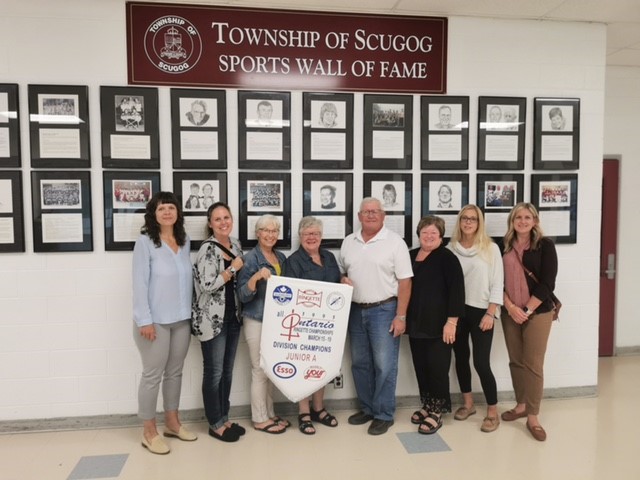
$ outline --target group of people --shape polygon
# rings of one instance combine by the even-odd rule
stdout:
[[[470,204],[460,210],[450,243],[444,246],[445,222],[437,216],[422,217],[416,229],[420,247],[409,251],[403,238],[384,226],[385,212],[381,201],[370,196],[362,201],[358,213],[361,228],[344,239],[338,258],[322,247],[322,221],[314,217],[303,217],[298,228],[300,247],[288,257],[275,248],[281,229],[279,219],[266,213],[255,223],[256,246],[243,256],[239,241],[231,236],[234,223],[229,205],[217,201],[206,211],[210,237],[202,243],[192,267],[189,255],[189,244],[178,199],[171,192],[158,192],[147,203],[144,226],[133,250],[134,337],[142,358],[143,369],[139,389],[139,414],[144,426],[142,445],[155,454],[169,453],[170,447],[158,433],[155,410],[159,389],[162,384],[165,423],[164,436],[192,442],[198,437],[181,425],[178,414],[182,369],[192,332],[200,341],[203,359],[203,402],[211,436],[225,442],[236,442],[247,430],[229,419],[232,374],[240,333],[244,329],[251,365],[251,413],[254,430],[272,434],[283,434],[292,423],[274,413],[273,385],[260,366],[260,345],[267,280],[274,275],[347,284],[354,287],[348,325],[353,380],[361,409],[347,419],[350,425],[368,425],[368,434],[382,435],[393,425],[396,406],[396,386],[401,335],[407,333],[422,405],[410,418],[421,434],[433,434],[443,426],[443,415],[452,411],[449,375],[452,353],[464,403],[454,413],[455,420],[465,420],[476,412],[471,389],[470,342],[473,346],[473,360],[488,406],[480,430],[493,433],[501,422],[527,417],[526,427],[537,441],[547,439],[538,417],[543,390],[544,355],[552,323],[557,259],[554,243],[543,235],[537,211],[531,203],[518,203],[508,216],[508,229],[500,248],[485,232],[482,210]],[[497,409],[497,386],[489,361],[496,321],[502,321],[516,401],[515,407],[499,415]],[[339,421],[324,408],[324,389],[299,402],[298,430],[307,435],[316,434],[316,423],[335,428]]]

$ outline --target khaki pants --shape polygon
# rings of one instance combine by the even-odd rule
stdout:
[[[553,312],[534,314],[522,325],[517,324],[505,311],[502,317],[502,322],[505,339],[510,361],[509,365],[517,403],[525,403],[527,414],[538,415],[543,394],[544,364],[544,359],[553,318]]]
[[[273,385],[263,370],[260,365],[260,350],[262,322],[246,317],[243,318],[243,328],[249,352],[252,370],[250,394],[251,399],[252,421],[255,423],[262,423],[267,421],[275,416],[272,395]]]

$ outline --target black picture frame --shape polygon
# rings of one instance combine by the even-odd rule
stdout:
[[[456,222],[458,212],[469,203],[470,194],[469,189],[469,174],[447,174],[429,173],[421,175],[421,216],[432,215],[436,215],[442,218],[445,222],[445,238],[450,237]]]
[[[353,130],[354,98],[353,94],[341,93],[317,93],[303,92],[303,169],[353,169]]]
[[[478,174],[476,187],[477,199],[476,205],[483,211],[485,220],[485,227],[487,232],[492,238],[497,239],[503,237],[507,230],[507,221],[508,215],[512,208],[518,203],[523,201],[524,197],[524,174],[496,174]]]
[[[243,249],[253,248],[258,243],[254,232],[255,223],[262,214],[271,214],[279,218],[281,225],[281,230],[276,244],[276,248],[291,248],[291,173],[249,172],[239,172],[240,240]]]
[[[364,157],[363,166],[365,170],[371,169],[392,170],[408,170],[412,169],[413,147],[413,97],[408,95],[382,95],[364,94]]]
[[[426,170],[467,170],[469,165],[469,96],[421,96],[421,169]]]
[[[31,178],[34,252],[82,252],[93,251],[93,230],[92,232],[90,171],[31,171]]]
[[[403,238],[409,247],[411,247],[413,238],[412,233],[413,188],[412,183],[412,174],[408,173],[365,173],[363,176],[363,197],[373,197],[379,199],[385,212],[385,226],[394,231]]]
[[[159,143],[158,102],[158,88],[146,87],[124,87],[100,86],[101,115],[102,168],[131,169],[158,169],[160,165]]]
[[[0,83],[0,168],[17,168],[21,166],[20,133],[19,90],[18,84],[6,84]]]
[[[555,243],[564,244],[572,244],[577,242],[577,218],[578,196],[578,174],[531,174],[531,203],[537,208],[545,235],[554,239]]]
[[[25,252],[24,217],[24,210],[22,192],[22,171],[0,171],[0,253],[8,253]]]
[[[200,172],[173,172],[173,190],[180,203],[183,214],[185,228],[191,240],[191,250],[198,250],[203,240],[208,239],[207,226],[207,213],[209,206],[216,202],[221,201],[228,204],[228,172],[198,171]],[[197,191],[192,190],[197,188]]]
[[[575,170],[579,169],[580,145],[580,98],[534,98],[534,153],[533,170]]]
[[[204,90],[171,88],[170,92],[171,104],[173,165],[174,169],[227,169],[227,133],[226,110],[226,90]]]
[[[339,248],[343,239],[353,231],[353,173],[303,173],[303,216],[312,215],[323,221],[323,236],[321,245],[328,248]]]
[[[31,168],[91,168],[89,133],[90,129],[88,94],[88,86],[38,85],[28,85],[29,124]]]
[[[478,137],[477,164],[478,170],[522,170],[524,166],[526,121],[526,97],[496,97],[480,96],[479,100],[478,119]]]
[[[287,170],[291,168],[291,92],[274,92],[238,91],[238,164],[240,169],[270,169]]]
[[[127,171],[103,171],[104,219],[105,251],[131,251],[144,223],[144,216],[146,209],[146,205],[153,195],[160,191],[160,172],[144,171],[139,172],[126,170]]]

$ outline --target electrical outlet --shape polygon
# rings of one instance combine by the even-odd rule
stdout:
[[[341,373],[340,375],[334,378],[332,383],[333,383],[335,389],[339,389],[343,388],[343,376]]]

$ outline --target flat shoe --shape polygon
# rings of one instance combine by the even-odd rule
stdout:
[[[268,424],[263,427],[254,427],[255,430],[260,431],[271,434],[281,434],[285,432],[286,431],[286,427],[279,430],[275,430],[275,428],[281,427],[283,426],[277,423],[278,422],[274,422]]]
[[[170,448],[159,435],[156,435],[150,442],[143,436],[141,444],[152,453],[160,455],[164,455],[170,453]]]
[[[288,428],[292,425],[291,424],[288,420],[284,419],[279,416],[276,416],[271,419],[271,420],[276,423],[280,425],[286,427],[284,428]]]
[[[230,427],[229,427],[232,431],[236,431],[237,432],[239,436],[241,436],[245,435],[246,431],[246,429],[237,423],[232,423]]]
[[[369,422],[369,421],[373,420],[374,416],[370,414],[366,414],[364,411],[360,411],[348,417],[348,423],[352,425],[362,425]]]
[[[238,441],[240,437],[239,433],[228,426],[221,434],[216,433],[213,429],[209,428],[209,435],[217,439],[227,443],[234,442]]]
[[[368,428],[368,434],[373,435],[380,435],[386,433],[390,427],[394,425],[394,420],[387,421],[379,419],[374,419]]]
[[[454,415],[454,419],[462,421],[467,419],[470,416],[476,414],[476,410],[475,407],[468,408],[464,406],[463,406],[459,408],[458,408],[455,413]]]
[[[527,416],[526,410],[520,413],[519,413],[514,409],[510,409],[510,410],[503,412],[501,415],[502,420],[507,422],[516,420],[520,418],[523,418]]]
[[[486,433],[490,433],[494,431],[499,427],[500,421],[498,417],[490,417],[488,416],[484,418],[481,428],[481,431]]]
[[[188,430],[184,426],[180,426],[179,432],[175,432],[171,430],[167,429],[164,430],[164,437],[174,437],[179,439],[183,441],[189,441],[189,442],[197,440],[198,436]]]
[[[547,436],[545,430],[540,426],[531,426],[527,420],[526,424],[527,428],[533,437],[538,441],[545,441]]]

